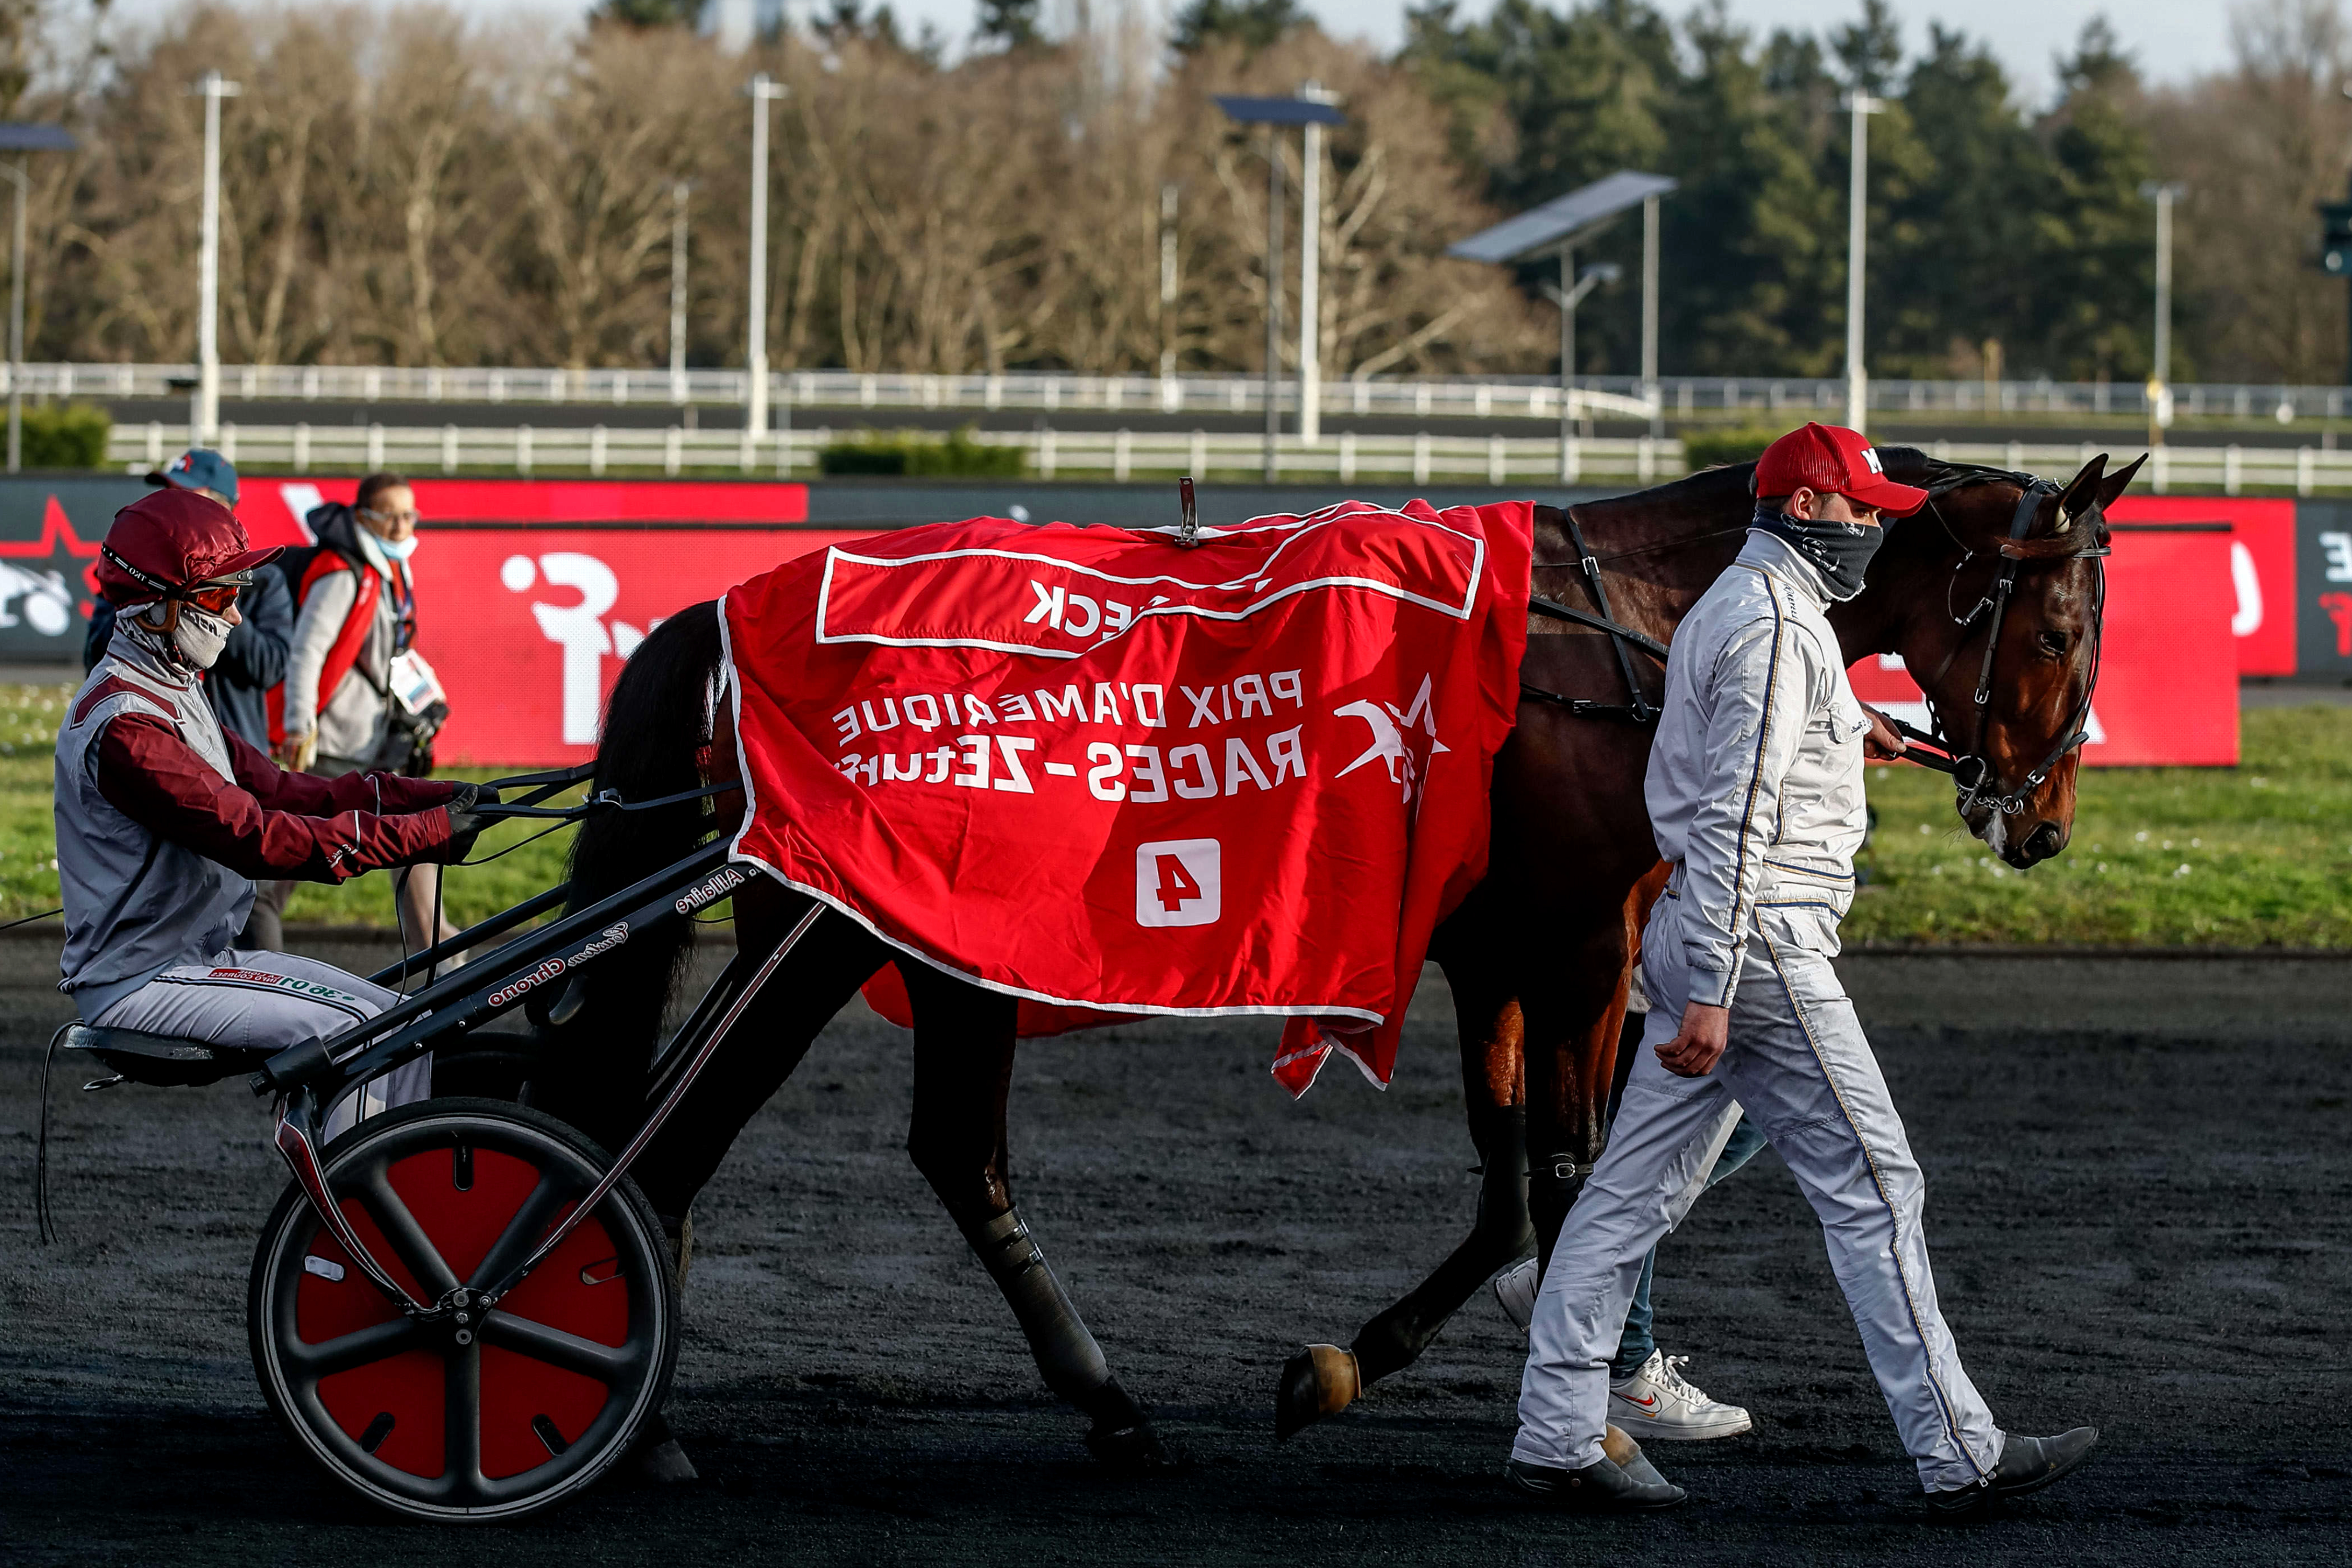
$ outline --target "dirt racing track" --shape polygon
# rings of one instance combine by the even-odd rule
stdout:
[[[1121,1376],[1194,1461],[1189,1474],[1144,1483],[1100,1479],[1083,1455],[1078,1419],[1048,1400],[1009,1314],[901,1152],[910,1076],[905,1037],[866,1014],[839,1021],[751,1128],[702,1204],[672,1416],[706,1477],[689,1489],[602,1492],[544,1521],[472,1533],[390,1523],[348,1502],[310,1469],[263,1408],[246,1352],[245,1287],[255,1237],[286,1175],[264,1144],[266,1110],[242,1089],[58,1090],[52,1154],[61,1244],[37,1246],[30,1201],[40,1046],[64,1013],[48,942],[0,944],[0,1558],[12,1563],[443,1563],[464,1552],[506,1563],[1244,1562],[1507,1563],[1863,1562],[2341,1563],[2352,1558],[2352,1447],[2345,1302],[2352,1286],[2352,965],[2336,962],[1856,957],[1843,963],[1927,1172],[1937,1282],[1969,1368],[2004,1425],[2040,1434],[2089,1421],[2107,1434],[2090,1468],[1989,1527],[1955,1532],[1928,1526],[1800,1195],[1770,1153],[1706,1199],[1660,1256],[1659,1339],[1704,1388],[1756,1412],[1750,1436],[1652,1450],[1694,1500],[1661,1518],[1586,1522],[1528,1513],[1502,1488],[1522,1346],[1488,1298],[1476,1298],[1423,1361],[1339,1417],[1277,1447],[1269,1411],[1276,1369],[1305,1340],[1345,1340],[1459,1239],[1474,1194],[1445,994],[1433,973],[1386,1095],[1339,1067],[1298,1106],[1267,1079],[1269,1027],[1167,1023],[1025,1046],[1011,1123],[1022,1206]],[[364,969],[367,952],[318,952]]]

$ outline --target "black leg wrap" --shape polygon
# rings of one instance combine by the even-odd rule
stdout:
[[[1049,1389],[1093,1420],[1087,1446],[1097,1459],[1115,1470],[1140,1473],[1174,1468],[1176,1461],[1153,1432],[1147,1415],[1109,1373],[1107,1361],[1014,1209],[971,1223],[959,1219],[959,1226],[1012,1307]]]
[[[1496,1271],[1521,1257],[1533,1238],[1524,1172],[1525,1108],[1492,1108],[1474,1117],[1473,1135],[1485,1161],[1475,1223],[1470,1235],[1423,1284],[1366,1324],[1350,1346],[1366,1385],[1411,1363],[1432,1342],[1455,1310]]]
[[[1546,1268],[1565,1220],[1594,1167],[1591,1163],[1580,1163],[1564,1154],[1530,1155],[1528,1185],[1529,1211],[1540,1258]]]

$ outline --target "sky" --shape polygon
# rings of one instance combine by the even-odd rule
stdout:
[[[2174,82],[2228,63],[2230,0],[1892,0],[1912,49],[1923,47],[1930,23],[1941,23],[1990,44],[2030,103],[2050,97],[2054,83],[2053,58],[2067,50],[2089,18],[2104,13],[2148,78]],[[1394,48],[1402,37],[1405,0],[1303,0],[1335,36],[1366,37],[1383,48]],[[1859,0],[1727,0],[1733,18],[1761,34],[1776,26],[1824,29],[1859,14]],[[890,0],[900,19],[909,28],[928,18],[950,38],[961,39],[971,28],[975,0]],[[466,8],[481,13],[543,15],[557,22],[577,19],[590,0],[465,0]],[[175,8],[181,0],[115,0],[114,14],[133,23],[152,19]],[[1669,13],[1685,12],[1696,0],[1662,0]],[[787,0],[794,16],[805,14],[813,0]],[[1465,14],[1477,13],[1485,0],[1464,0]]]

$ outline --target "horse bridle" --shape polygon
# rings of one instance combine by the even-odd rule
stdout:
[[[2013,791],[1990,794],[1997,774],[1983,747],[1989,723],[1994,668],[2007,610],[2027,556],[2022,548],[2044,498],[2059,494],[2063,487],[2051,480],[2006,470],[1969,468],[1957,479],[1932,489],[1927,506],[1961,552],[1947,591],[1947,614],[1961,633],[1933,676],[1920,685],[1935,726],[1931,733],[1897,722],[1906,738],[1937,747],[1945,754],[1940,760],[1914,751],[1911,759],[1950,773],[1960,795],[1956,807],[1964,816],[1980,803],[2005,816],[2016,816],[2063,758],[2084,743],[2103,646],[2105,567],[2097,567],[2089,630],[2089,668],[2081,697],[2053,748]],[[1997,548],[1999,565],[1984,594],[1964,616],[1950,610],[1953,590],[1977,553],[1961,542],[1936,503],[1940,496],[1971,483],[2015,482],[2021,490],[2008,534]],[[1951,742],[1933,693],[1969,640],[1979,620],[1989,624],[1983,656],[1970,701],[1975,716],[1970,747],[1965,752]],[[2112,552],[2105,539],[2103,510],[2095,503],[2072,519],[2062,517],[2062,529],[2085,525],[2084,547],[2044,560],[2102,559]]]
[[[1997,654],[2007,609],[2027,555],[2023,546],[2044,498],[2061,493],[2062,485],[2029,474],[1970,466],[1930,490],[1928,508],[1962,552],[1947,592],[1947,612],[1961,634],[1933,677],[1921,685],[1935,728],[1931,732],[1897,721],[1895,727],[1913,744],[1906,758],[1953,777],[1962,815],[1982,803],[2005,815],[2017,815],[2061,761],[2085,742],[2103,642],[2105,570],[2098,567],[2090,626],[2090,668],[2081,699],[2053,747],[2013,793],[1988,794],[1997,773],[1984,750]],[[1632,650],[1637,648],[1664,663],[1670,654],[1667,646],[1616,620],[1602,580],[1600,559],[1587,547],[1572,509],[1563,507],[1560,516],[1577,558],[1570,564],[1580,571],[1599,614],[1531,594],[1528,609],[1534,614],[1601,631],[1611,638],[1629,700],[1621,705],[1564,696],[1521,681],[1522,697],[1558,705],[1580,717],[1613,718],[1643,725],[1655,724],[1660,710],[1644,695],[1633,668]],[[1952,592],[1977,552],[1961,542],[1936,504],[1938,498],[1970,484],[2015,482],[2021,491],[2008,533],[1997,548],[1999,565],[1983,596],[1964,616],[1950,610]],[[1971,703],[1975,712],[1971,745],[1964,752],[1950,742],[1931,692],[1969,641],[1976,625],[1989,619],[1989,633]],[[2085,526],[2085,546],[2049,559],[2103,558],[2112,553],[2105,540],[2103,510],[2095,503],[2064,523]]]

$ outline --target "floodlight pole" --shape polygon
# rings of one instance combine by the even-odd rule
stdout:
[[[1172,411],[1176,358],[1176,308],[1178,294],[1178,217],[1181,187],[1171,183],[1161,185],[1160,242],[1160,376],[1161,381],[1163,407]]]
[[[1574,247],[1563,246],[1559,252],[1559,279],[1557,301],[1559,310],[1560,397],[1559,426],[1560,472],[1564,481],[1569,472],[1574,436],[1572,397],[1575,383],[1576,309]]]
[[[686,342],[688,303],[688,184],[681,181],[672,184],[672,214],[669,342],[669,363],[673,402],[680,405],[687,401],[686,363]]]
[[[1883,110],[1884,101],[1857,89],[1845,99],[1851,121],[1850,143],[1849,235],[1846,362],[1847,378],[1846,425],[1856,431],[1864,431],[1867,414],[1867,375],[1864,363],[1864,289],[1866,211],[1867,116]]]
[[[2170,418],[2169,366],[2171,323],[2173,211],[2177,199],[2187,192],[2185,184],[2168,182],[2145,182],[2139,193],[2155,204],[2155,234],[2154,324],[2151,374],[2147,390],[2150,446],[2160,444]]]
[[[1301,289],[1299,321],[1299,404],[1298,434],[1303,445],[1312,446],[1319,441],[1320,392],[1319,343],[1319,249],[1321,206],[1320,183],[1324,126],[1312,119],[1304,125],[1302,174]],[[1337,104],[1339,96],[1324,89],[1318,80],[1309,79],[1303,83],[1296,96],[1312,103]]]
[[[28,185],[25,157],[21,153],[12,165],[0,165],[0,174],[15,185],[11,275],[10,328],[8,346],[9,392],[6,467],[8,473],[20,471],[22,456],[22,394],[26,289],[25,280],[26,218],[26,214]]]
[[[1281,380],[1279,355],[1283,316],[1282,240],[1281,226],[1283,184],[1279,128],[1268,124],[1266,150],[1268,171],[1266,245],[1265,275],[1267,295],[1265,323],[1264,388],[1265,423],[1263,464],[1263,479],[1270,484],[1278,478],[1279,397]]]
[[[1660,213],[1659,196],[1653,195],[1643,200],[1643,236],[1641,364],[1643,397],[1652,405],[1651,432],[1654,437],[1662,434],[1662,405],[1658,384]]]
[[[205,99],[205,160],[200,225],[200,297],[198,317],[198,377],[194,444],[208,447],[218,439],[220,373],[217,337],[218,258],[220,208],[220,105],[223,98],[241,94],[241,84],[226,81],[216,68],[206,71],[194,89]]]
[[[750,266],[747,356],[748,390],[746,425],[755,443],[765,431],[769,421],[769,394],[766,348],[769,127],[769,102],[785,97],[788,89],[762,72],[756,74],[744,90],[753,102],[752,158],[751,220],[752,244]]]

